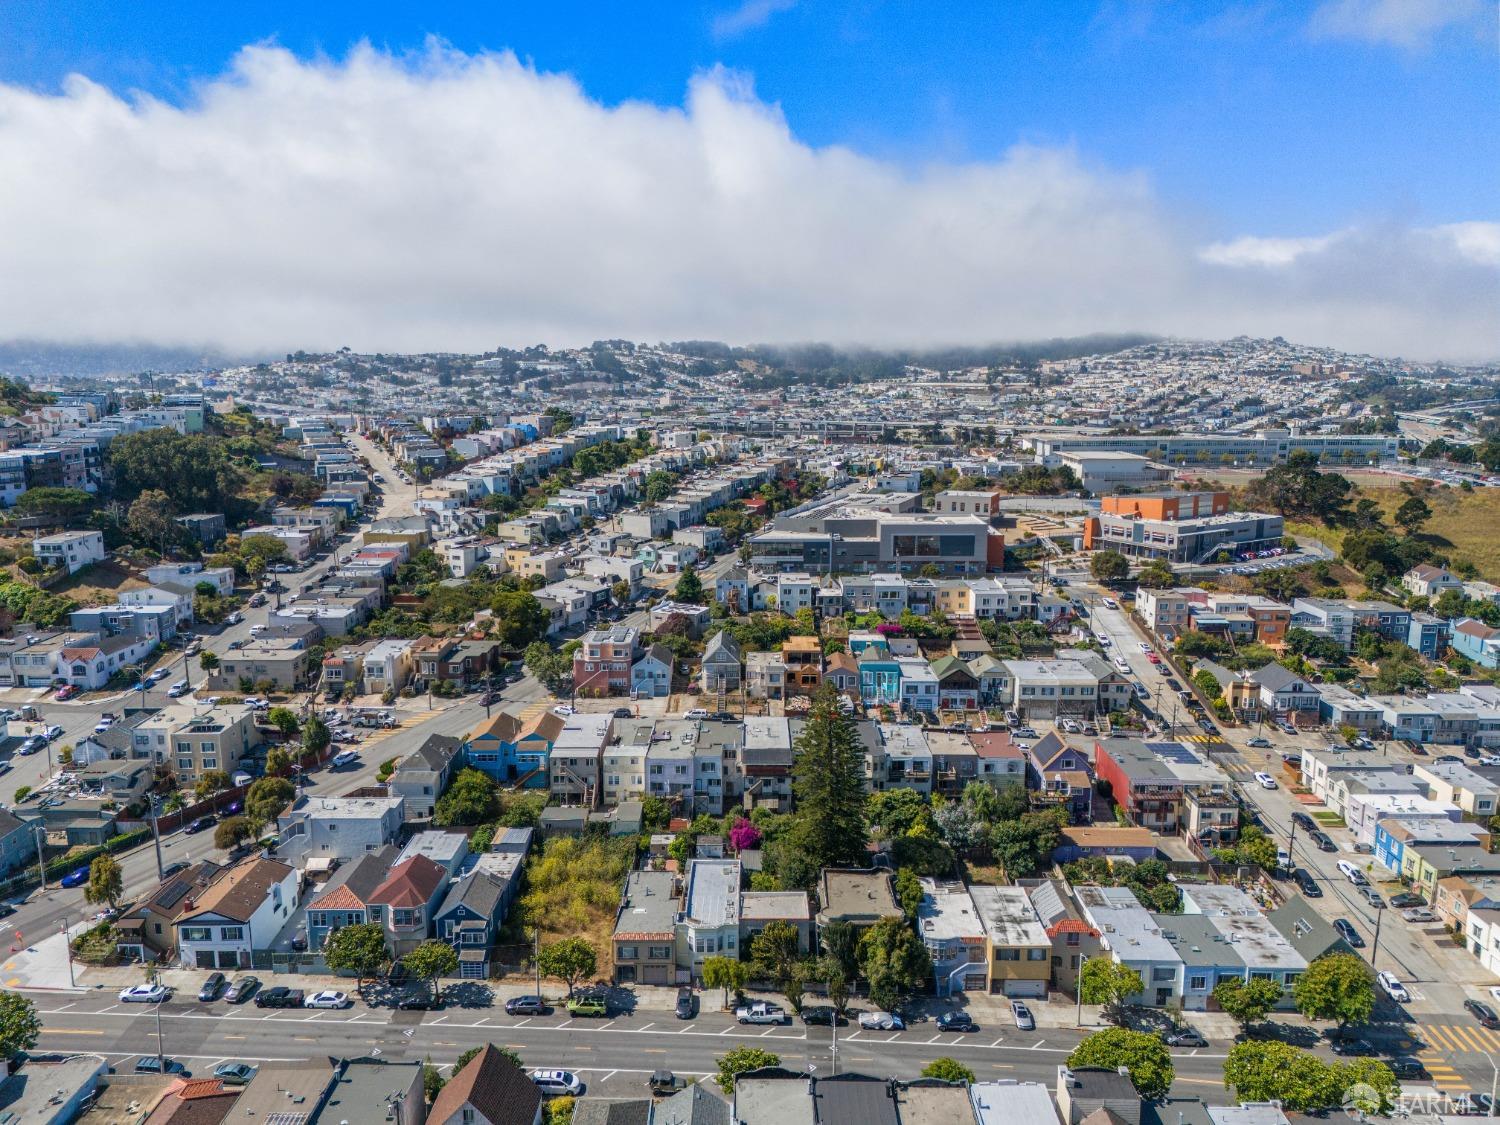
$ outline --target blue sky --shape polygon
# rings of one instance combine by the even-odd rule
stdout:
[[[577,3],[168,3],[150,0],[111,6],[90,0],[8,0],[0,44],[0,80],[52,90],[74,70],[119,91],[138,89],[176,101],[191,100],[195,82],[221,74],[242,45],[277,42],[301,56],[342,56],[361,39],[398,53],[418,48],[436,35],[465,52],[510,49],[542,71],[572,73],[591,96],[611,105],[631,98],[678,107],[693,73],[722,64],[750,76],[760,98],[778,105],[798,138],[811,145],[841,144],[907,165],[992,158],[1018,142],[1075,146],[1084,159],[1147,173],[1165,200],[1206,211],[1231,231],[1310,235],[1355,219],[1392,214],[1421,222],[1452,222],[1493,213],[1499,164],[1493,5],[1414,3],[1409,19],[1417,31],[1318,31],[1313,4],[1052,0],[958,4],[750,0],[744,5]],[[1430,28],[1447,6],[1453,22]]]
[[[328,346],[415,350],[629,338],[889,344],[975,343],[1122,330],[1193,336],[1270,335],[1362,351],[1459,360],[1500,355],[1500,131],[1496,131],[1495,0],[887,0],[724,0],[720,3],[320,3],[2,0],[0,33],[0,337],[200,344],[273,353]]]

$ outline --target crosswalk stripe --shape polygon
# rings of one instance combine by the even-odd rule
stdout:
[[[1482,1053],[1486,1053],[1494,1049],[1491,1032],[1479,1027],[1464,1027],[1462,1032],[1476,1044],[1476,1050]]]
[[[1451,1044],[1445,1037],[1441,1028],[1434,1025],[1425,1025],[1420,1029],[1430,1043],[1440,1050],[1452,1050]]]

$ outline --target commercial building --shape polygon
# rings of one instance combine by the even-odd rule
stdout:
[[[1234,557],[1281,546],[1285,534],[1281,515],[1230,511],[1228,493],[1205,492],[1107,496],[1102,499],[1100,514],[1085,521],[1084,547],[1089,550],[1110,549],[1134,558],[1161,559],[1174,563],[1199,564],[1211,561],[1222,552]]]
[[[832,501],[812,506],[796,514],[779,516],[770,527],[750,537],[752,567],[766,571],[793,571],[814,574],[920,570],[929,565],[951,574],[981,574],[1004,566],[1004,538],[983,516],[924,513],[897,514],[849,501]]]

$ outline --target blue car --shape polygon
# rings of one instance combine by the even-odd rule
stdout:
[[[67,888],[82,886],[89,878],[89,867],[85,866],[68,873],[61,880],[61,886]]]

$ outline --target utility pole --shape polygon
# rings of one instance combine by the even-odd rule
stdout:
[[[154,792],[149,795],[150,804],[151,822],[156,863],[158,871],[159,881],[164,879],[164,868],[158,822],[158,797]]]
[[[1371,947],[1370,960],[1371,967],[1374,967],[1378,952],[1380,937],[1381,925],[1385,911],[1382,908],[1376,911],[1376,923]]]
[[[534,953],[535,987],[537,996],[540,1000],[541,994],[541,975],[539,955],[540,953],[540,928],[538,926],[534,928]]]
[[[1075,982],[1076,1002],[1076,1018],[1075,1022],[1077,1027],[1082,1027],[1081,1011],[1082,1005],[1082,989],[1083,971],[1088,959],[1087,955],[1081,955],[1077,977]]]
[[[159,1071],[162,1075],[166,1074],[165,1066],[162,1025],[161,1020],[161,999],[154,1004],[158,1043],[157,1057],[159,1066]]]
[[[59,923],[61,933],[64,938],[65,945],[67,952],[70,983],[70,988],[76,988],[76,981],[71,943],[68,939],[67,930],[67,919],[65,915]]]
[[[36,838],[38,872],[42,891],[46,892],[47,888],[44,857],[45,834],[41,823],[34,823],[32,827]]]

